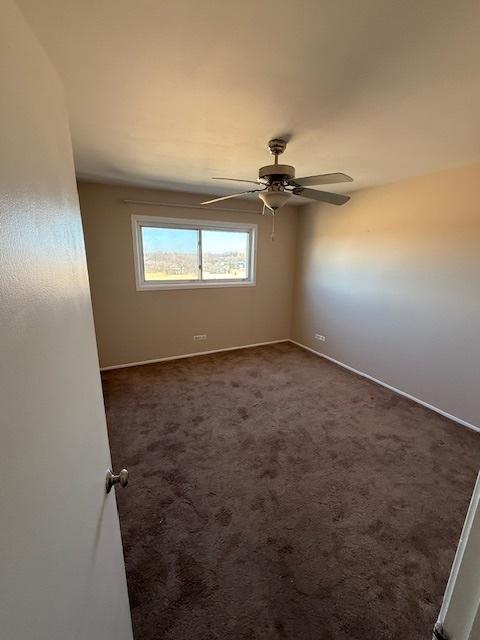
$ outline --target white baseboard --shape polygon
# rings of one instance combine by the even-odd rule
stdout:
[[[291,341],[287,338],[284,339],[243,345],[192,353],[183,354],[135,362],[104,367],[100,367],[100,371],[104,371],[150,364],[161,362],[169,361],[191,357],[206,355],[222,352],[237,350],[286,342]]]
[[[313,349],[294,340],[290,339],[289,341],[294,344],[316,355],[326,359],[348,370],[353,372],[378,384],[421,405],[435,412],[472,430],[480,433],[480,427],[474,425],[428,403],[388,384],[348,365],[337,360],[327,355]]]

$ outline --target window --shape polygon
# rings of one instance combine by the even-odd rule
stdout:
[[[255,246],[257,225],[244,223],[217,222],[146,216],[132,216],[132,221],[137,289],[143,290],[229,286],[251,286],[255,284]]]

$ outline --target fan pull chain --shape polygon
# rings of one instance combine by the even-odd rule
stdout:
[[[271,241],[273,242],[275,238],[275,213],[276,212],[272,211],[272,224],[271,237]]]

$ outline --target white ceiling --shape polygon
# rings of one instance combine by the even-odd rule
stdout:
[[[270,137],[289,133],[291,140],[282,161],[296,166],[297,176],[343,170],[355,178],[354,188],[384,183],[480,159],[480,1],[469,0],[245,0],[17,0],[48,51],[64,82],[69,107],[77,172],[80,177],[212,193],[235,191],[237,186],[227,183],[226,189],[209,179],[216,175],[256,179],[258,167],[271,161],[265,145]]]

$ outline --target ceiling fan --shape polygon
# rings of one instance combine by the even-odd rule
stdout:
[[[207,205],[252,193],[257,193],[264,204],[263,214],[266,206],[274,214],[287,202],[292,195],[298,195],[309,199],[336,205],[345,204],[350,198],[349,196],[306,188],[312,186],[348,182],[354,181],[351,177],[343,173],[336,173],[324,174],[300,178],[295,178],[295,167],[278,163],[278,156],[285,151],[287,144],[286,139],[274,138],[267,143],[270,153],[275,156],[274,164],[265,166],[260,168],[258,181],[229,178],[212,178],[216,180],[224,180],[256,184],[258,188],[245,191],[209,200],[200,204]]]

